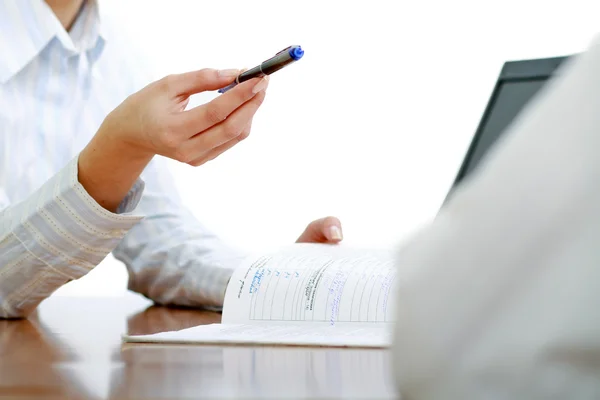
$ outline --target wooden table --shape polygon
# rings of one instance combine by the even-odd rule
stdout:
[[[187,346],[144,344],[123,344],[121,338],[122,333],[145,334],[178,329],[220,321],[220,313],[154,306],[142,296],[130,294],[121,298],[52,297],[42,303],[34,315],[25,320],[0,320],[0,398],[13,398],[150,399],[246,398],[355,398],[376,399],[397,397],[390,371],[388,352],[383,350],[342,349],[285,347],[209,346]]]

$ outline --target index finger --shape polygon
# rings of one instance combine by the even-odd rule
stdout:
[[[268,76],[261,78],[255,78],[242,83],[209,102],[191,109],[184,111],[177,116],[180,120],[180,126],[191,136],[202,132],[211,127],[224,121],[227,117],[241,106],[253,98],[260,92],[266,89],[268,82]]]
[[[216,90],[232,83],[241,72],[236,69],[229,69],[219,70],[207,68],[199,70],[170,75],[163,79],[169,91],[174,97],[187,96],[210,90]]]
[[[340,242],[343,238],[341,227],[341,223],[338,218],[330,216],[311,222],[297,241],[299,243],[335,243]]]

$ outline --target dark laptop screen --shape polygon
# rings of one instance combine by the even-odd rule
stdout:
[[[527,81],[501,82],[494,104],[487,117],[487,119],[481,126],[478,139],[471,150],[470,157],[466,159],[463,172],[464,176],[470,173],[477,165],[487,151],[528,102],[544,84],[547,80],[533,80]]]
[[[453,187],[459,184],[477,165],[513,120],[549,79],[558,67],[567,57],[552,58],[509,62],[505,63],[469,148],[455,181]]]

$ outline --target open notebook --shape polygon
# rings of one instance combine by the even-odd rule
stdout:
[[[222,323],[198,326],[177,331],[137,336],[124,335],[123,340],[127,342],[229,344],[269,344],[319,346],[364,347],[390,347],[392,334],[394,284],[396,273],[392,251],[367,251],[337,246],[313,244],[298,244],[270,254],[248,259],[235,271],[228,285],[224,302]]]

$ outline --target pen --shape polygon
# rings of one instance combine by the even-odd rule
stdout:
[[[300,45],[294,45],[286,48],[277,53],[275,56],[263,62],[259,65],[240,74],[232,84],[218,90],[219,93],[224,93],[234,87],[238,84],[256,77],[260,77],[265,75],[269,75],[302,58],[304,52]]]

